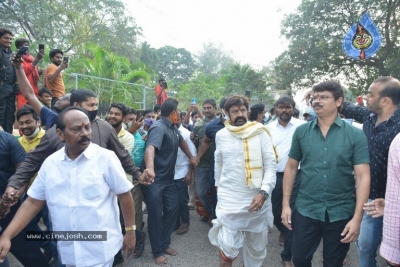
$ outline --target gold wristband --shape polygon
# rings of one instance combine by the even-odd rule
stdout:
[[[135,231],[136,229],[136,225],[131,226],[133,227],[125,227],[125,231]]]
[[[283,196],[291,196],[291,194],[283,194]]]

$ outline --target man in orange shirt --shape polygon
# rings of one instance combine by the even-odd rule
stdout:
[[[53,107],[56,101],[65,94],[65,87],[63,81],[61,72],[68,67],[68,62],[63,61],[63,52],[58,49],[54,49],[49,52],[50,59],[52,63],[47,67],[46,74],[46,79],[45,86],[51,90],[52,94],[52,98],[51,107]]]
[[[37,65],[39,61],[43,58],[44,54],[44,50],[40,50],[35,58],[28,52],[22,56],[23,61],[22,66],[27,77],[33,89],[36,96],[38,96],[38,90],[39,92],[38,86],[39,74]],[[29,103],[24,97],[21,92],[18,92],[17,97],[17,109],[20,110],[22,106],[23,106]],[[28,39],[24,38],[20,38],[15,41],[15,45],[17,49],[19,49],[24,46],[29,46],[30,44]]]
[[[158,105],[162,105],[165,100],[167,99],[167,95],[165,89],[167,89],[167,84],[164,78],[160,78],[159,81],[158,85],[155,88],[156,100],[156,104]]]

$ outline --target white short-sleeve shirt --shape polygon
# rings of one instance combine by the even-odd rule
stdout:
[[[65,153],[65,148],[60,149],[45,160],[34,182],[28,191],[28,195],[35,199],[47,201],[54,231],[107,231],[107,241],[57,241],[58,247],[61,258],[63,264],[81,266],[89,266],[110,261],[122,246],[122,238],[117,201],[117,194],[128,192],[133,186],[126,178],[125,173],[120,162],[114,152],[100,147],[92,142],[81,155],[72,161]]]

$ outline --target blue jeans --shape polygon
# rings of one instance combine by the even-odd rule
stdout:
[[[188,191],[188,187],[185,183],[184,178],[180,179],[178,179],[174,180],[178,193],[178,211],[179,209],[177,221],[175,227],[175,228],[179,228],[181,224],[185,223],[189,224],[189,216],[190,218],[189,212],[189,208],[187,204],[189,199]]]
[[[207,196],[207,192],[210,187],[210,168],[208,167],[197,167],[195,173],[195,192],[199,199],[202,204],[203,204],[204,208],[211,217],[212,215],[212,204],[208,197]]]
[[[374,267],[378,266],[376,259],[376,253],[377,249],[381,242],[383,226],[383,217],[378,218],[374,218],[373,219],[371,215],[367,215],[365,211],[362,219],[361,225],[360,234],[356,243],[358,247],[359,259],[359,267]],[[370,198],[368,201],[369,202],[373,201]]]

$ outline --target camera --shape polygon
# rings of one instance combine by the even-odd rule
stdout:
[[[18,51],[16,55],[15,56],[14,61],[18,61],[22,56],[26,54],[26,53],[29,49],[29,47],[27,46],[22,46]]]
[[[164,88],[168,88],[166,81],[163,81],[162,84],[163,89]]]

